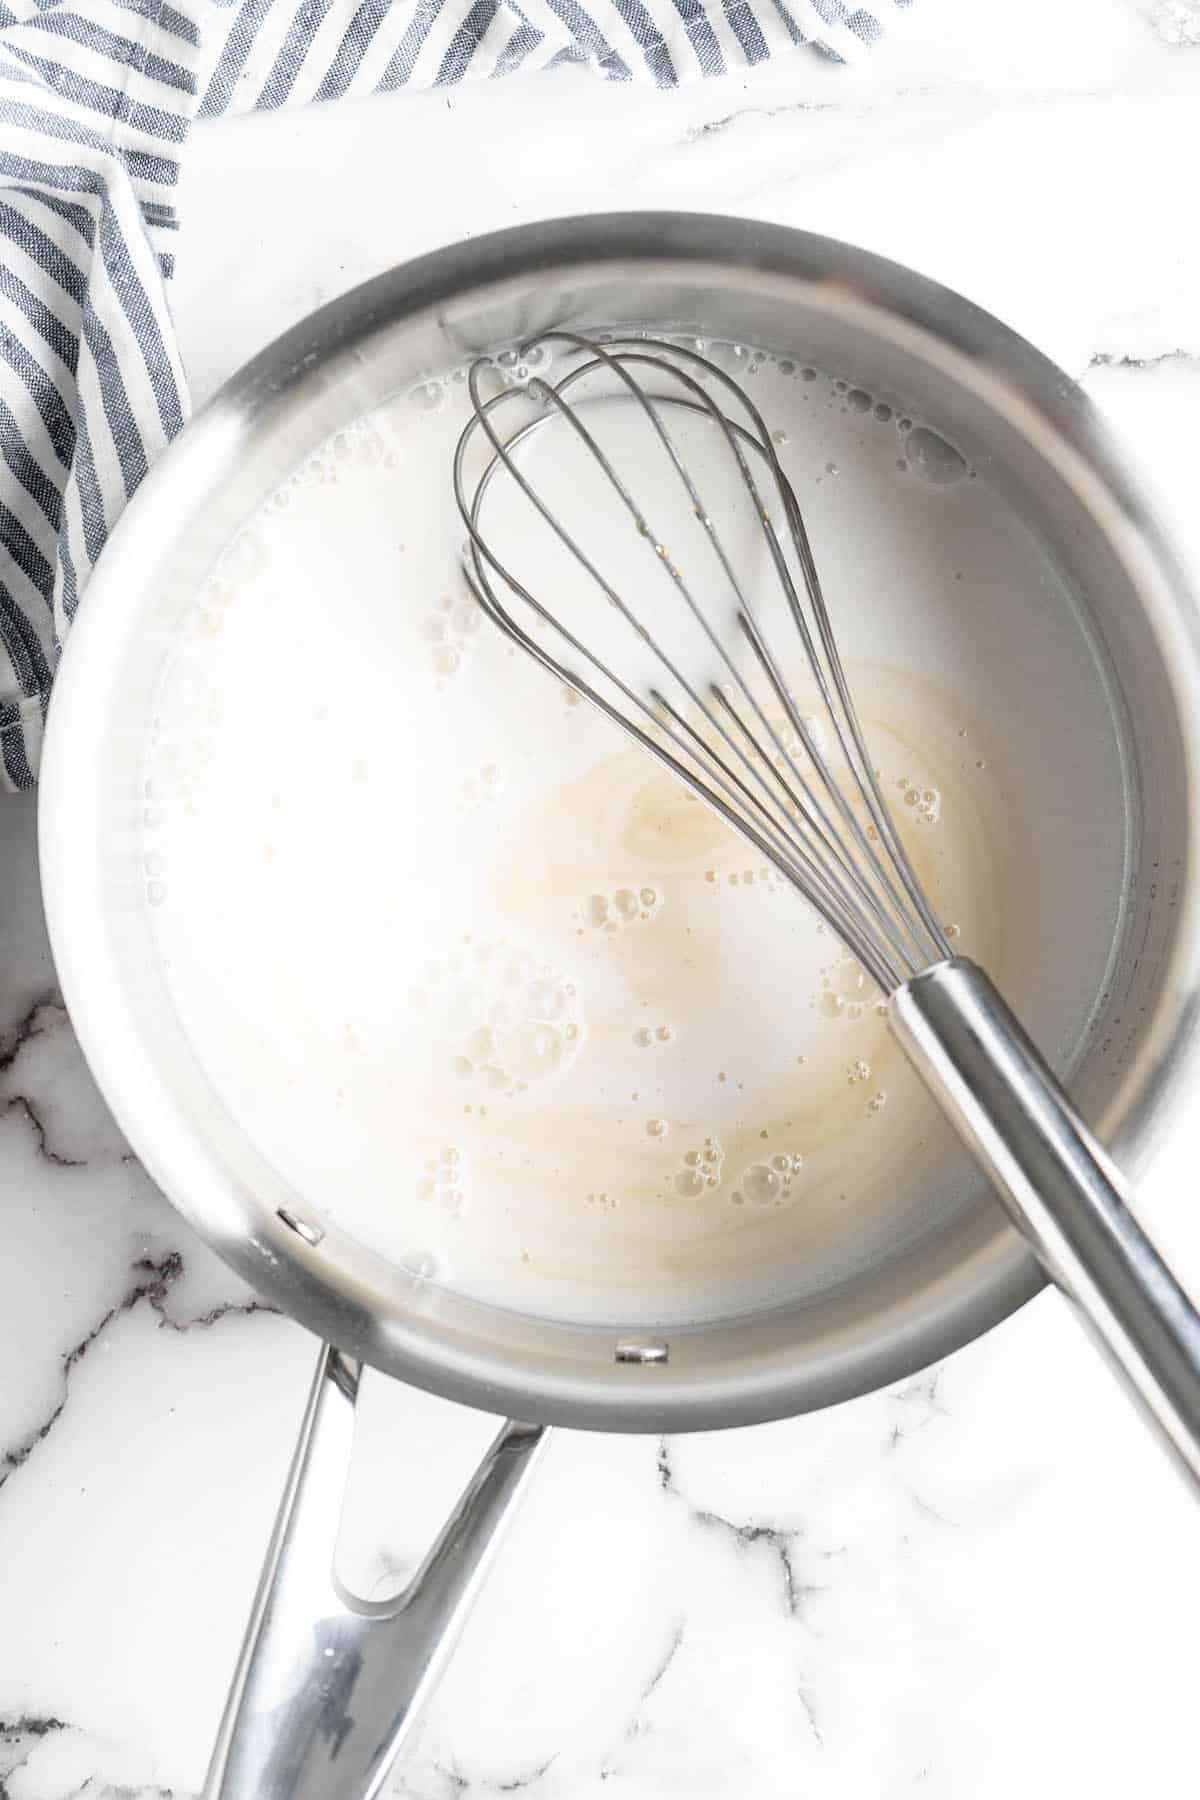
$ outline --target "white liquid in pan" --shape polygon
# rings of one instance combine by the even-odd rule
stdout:
[[[962,1158],[889,1037],[873,986],[804,904],[729,830],[497,633],[462,588],[447,466],[466,409],[463,386],[450,379],[401,398],[325,446],[231,546],[180,633],[146,758],[146,888],[173,997],[197,1056],[225,1103],[302,1201],[412,1269],[479,1299],[555,1317],[622,1321],[698,1319],[822,1290],[911,1241],[952,1209],[965,1184]],[[745,373],[801,497],[865,732],[916,867],[956,942],[988,967],[1051,1055],[1075,1046],[1103,980],[1116,934],[1127,844],[1120,748],[1100,670],[1054,570],[1002,500],[931,430],[894,417],[886,403],[789,364],[725,353]]]

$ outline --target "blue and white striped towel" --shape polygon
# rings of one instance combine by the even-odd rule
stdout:
[[[589,62],[607,78],[667,86],[744,67],[804,41],[842,57],[881,34],[881,15],[910,0],[721,0],[238,0],[0,0],[0,646],[0,787],[26,788],[36,777],[43,722],[56,657],[109,528],[153,460],[184,422],[188,399],[166,299],[180,157],[191,121],[235,111],[488,77],[568,60]]]

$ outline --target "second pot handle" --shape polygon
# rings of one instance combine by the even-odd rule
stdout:
[[[502,1428],[421,1566],[401,1594],[383,1602],[366,1601],[344,1592],[333,1573],[333,1558],[352,1446],[360,1367],[330,1346],[323,1346],[205,1786],[204,1800],[374,1800],[403,1738],[443,1668],[546,1436],[541,1428],[510,1422]]]
[[[986,975],[966,958],[941,962],[896,991],[889,1000],[889,1022],[903,1049],[997,1188],[1006,1209],[1056,1284],[1064,1291],[1194,1486],[1200,1487],[1200,1315],[1130,1210],[1130,1187],[1065,1095],[1053,1074]]]

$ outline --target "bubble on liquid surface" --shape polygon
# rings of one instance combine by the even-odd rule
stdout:
[[[247,528],[238,534],[221,558],[218,574],[226,583],[235,588],[250,582],[258,576],[265,564],[265,554],[260,536],[255,530]]]
[[[490,763],[481,766],[476,773],[465,777],[459,788],[460,807],[465,810],[474,810],[498,800],[506,786],[504,772],[495,764]]]
[[[967,471],[967,465],[963,457],[946,441],[925,427],[917,427],[908,434],[905,447],[907,459],[914,473],[930,484],[941,486],[951,485],[961,480]]]
[[[436,1157],[426,1163],[426,1172],[416,1185],[416,1197],[454,1220],[461,1216],[466,1198],[467,1172],[465,1156],[457,1146],[449,1145],[443,1147]]]
[[[669,1122],[665,1119],[656,1117],[648,1120],[645,1127],[647,1135],[653,1139],[658,1140],[665,1139],[669,1133]]]
[[[710,1135],[705,1138],[701,1146],[689,1149],[683,1155],[680,1168],[674,1179],[674,1192],[685,1197],[696,1197],[706,1189],[718,1187],[722,1180],[724,1164],[724,1150],[718,1139]]]
[[[660,1024],[653,1027],[646,1025],[636,1028],[633,1033],[633,1042],[639,1048],[657,1047],[672,1042],[674,1038],[674,1028],[666,1024]]]
[[[473,646],[478,633],[482,615],[477,601],[469,594],[446,593],[440,596],[435,609],[426,616],[419,628],[423,637],[432,645],[431,664],[435,676],[442,681],[458,672]]]
[[[513,1093],[545,1080],[572,1063],[583,1044],[576,982],[537,961],[526,949],[500,943],[474,945],[469,956],[458,949],[429,965],[430,990],[423,993],[421,1013],[431,1032],[442,1039],[447,1063],[460,1080],[472,1081],[490,1091]]]
[[[402,1271],[418,1280],[431,1281],[443,1276],[445,1272],[439,1259],[432,1251],[416,1249],[403,1253],[399,1260],[399,1265]]]
[[[942,800],[940,790],[911,782],[908,777],[902,775],[897,782],[903,793],[903,801],[906,807],[913,809],[913,816],[921,823],[936,824],[940,820]]]
[[[431,413],[440,411],[445,404],[447,391],[443,383],[435,380],[422,384],[411,391],[409,398],[414,409],[420,412]]]
[[[773,1204],[783,1194],[783,1176],[766,1163],[756,1163],[743,1172],[740,1181],[740,1190],[745,1200],[751,1205],[764,1206]]]
[[[847,404],[852,410],[865,413],[869,410],[872,404],[872,398],[865,390],[858,388],[850,390],[847,395]]]
[[[650,921],[655,917],[662,904],[662,894],[659,888],[647,885],[639,889],[623,886],[610,893],[596,893],[589,896],[582,909],[585,922],[593,928],[612,933],[633,925]]]
[[[828,972],[829,986],[834,992],[847,1001],[860,1001],[867,990],[867,977],[858,962],[852,956],[845,956],[832,965]]]
[[[841,996],[830,989],[826,989],[817,995],[815,1002],[816,1009],[821,1017],[831,1020],[841,1017],[845,1009],[845,1003]]]

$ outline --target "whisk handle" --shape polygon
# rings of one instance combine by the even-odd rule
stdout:
[[[959,1135],[994,1182],[1011,1219],[1027,1238],[1046,1271],[1068,1298],[1188,1477],[1200,1489],[1200,1315],[1130,1210],[1131,1189],[1064,1093],[1040,1054],[985,974],[966,958],[938,964],[895,991],[888,1006],[893,1032]]]

